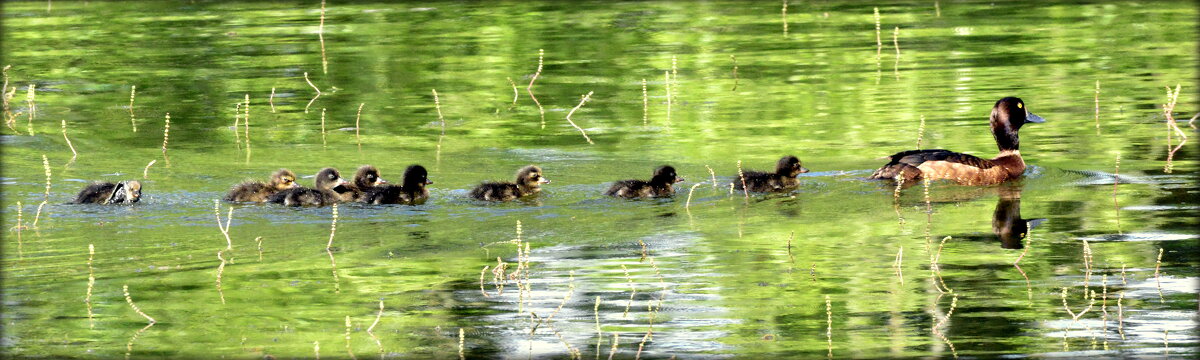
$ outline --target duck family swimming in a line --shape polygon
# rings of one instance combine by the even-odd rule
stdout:
[[[999,151],[996,157],[988,159],[942,149],[914,150],[903,151],[890,156],[890,161],[872,174],[869,179],[892,180],[911,184],[920,180],[950,180],[962,185],[976,186],[997,184],[1020,177],[1024,172],[1025,164],[1019,151],[1018,131],[1024,124],[1045,122],[1040,116],[1030,113],[1022,100],[1015,97],[1006,97],[997,101],[992,110],[989,123]],[[335,168],[324,168],[318,172],[312,188],[298,186],[295,173],[283,168],[272,174],[268,182],[249,181],[234,185],[223,199],[235,202],[267,202],[293,206],[325,206],[337,203],[392,204],[420,205],[430,197],[426,186],[433,184],[429,179],[427,170],[419,164],[406,167],[399,185],[387,183],[374,166],[364,165],[357,170],[351,182],[344,180]],[[788,155],[778,161],[774,172],[746,171],[736,174],[731,187],[752,192],[787,192],[799,186],[798,174],[809,172],[797,157]],[[539,166],[529,165],[518,170],[514,181],[482,182],[468,193],[471,198],[487,201],[510,201],[541,192],[541,185],[550,183]],[[674,193],[674,184],[684,181],[671,165],[657,167],[649,180],[618,180],[604,193],[608,196],[629,199],[671,197]],[[141,182],[132,181],[89,183],[71,203],[128,204],[139,202],[141,195]]]

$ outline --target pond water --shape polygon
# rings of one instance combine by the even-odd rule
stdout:
[[[324,13],[316,2],[4,2],[1,38],[15,125],[3,129],[3,331],[0,352],[16,357],[449,358],[590,358],[1126,356],[1196,357],[1200,185],[1196,130],[1181,123],[1187,144],[1167,129],[1165,87],[1182,84],[1174,116],[1186,122],[1200,105],[1197,77],[1198,7],[1192,2],[799,2],[742,2],[447,2],[388,4],[329,2]],[[1022,180],[998,186],[968,187],[938,182],[894,192],[887,184],[864,180],[889,154],[921,145],[992,157],[996,151],[986,123],[991,106],[1003,96],[1019,96],[1048,122],[1022,128],[1023,154],[1030,166]],[[430,169],[432,198],[424,206],[338,206],[312,209],[218,202],[222,219],[233,209],[226,241],[213,204],[233,184],[286,167],[305,177],[331,165],[348,177],[360,165],[373,164],[393,183],[414,162]],[[731,194],[728,187],[740,168],[766,170],[787,153],[799,156],[810,170],[792,194]],[[467,191],[481,180],[508,179],[525,164],[539,164],[552,182],[534,199],[496,205],[468,200]],[[601,195],[612,180],[647,177],[660,164],[673,164],[685,179],[673,200],[619,201]],[[144,199],[133,206],[66,205],[87,181],[141,179]],[[1035,225],[1025,241],[994,233],[1025,222]],[[249,96],[249,127],[233,128],[239,104]],[[565,119],[586,93],[592,96],[570,116],[593,144]],[[168,162],[162,149],[166,114],[170,114]],[[43,154],[52,173],[47,191]],[[34,110],[25,98],[35,84]]]

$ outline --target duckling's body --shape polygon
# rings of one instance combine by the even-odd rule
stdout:
[[[130,180],[116,183],[106,182],[99,182],[91,183],[79,192],[72,203],[77,204],[93,203],[96,204],[132,204],[140,201],[141,191],[141,184],[137,181]]]
[[[381,178],[378,169],[370,165],[364,165],[357,170],[352,182],[343,186],[344,190],[339,193],[341,200],[345,202],[362,201],[368,191],[380,185],[388,183]]]
[[[265,202],[272,194],[292,188],[300,187],[295,181],[296,177],[294,173],[286,169],[281,169],[272,174],[269,184],[258,181],[247,181],[234,186],[223,200],[238,202]]]
[[[515,182],[484,182],[473,189],[470,194],[471,197],[479,200],[492,201],[508,201],[540,192],[540,185],[546,183],[550,183],[550,181],[542,176],[542,172],[540,168],[534,165],[530,165],[518,170]]]
[[[338,188],[342,188],[347,182],[341,178],[337,170],[332,168],[325,168],[316,175],[315,188],[308,188],[304,187],[292,188],[275,193],[268,198],[268,202],[292,206],[327,206],[341,201],[342,198],[340,194],[333,189]]]
[[[684,179],[677,177],[675,169],[670,166],[664,165],[656,169],[652,177],[649,181],[645,181],[633,179],[614,182],[612,186],[604,194],[610,196],[630,199],[639,198],[648,198],[669,197],[674,194],[673,184],[684,181]]]
[[[365,192],[358,201],[369,204],[394,204],[417,205],[423,204],[430,196],[426,186],[432,184],[428,179],[428,174],[425,168],[419,165],[411,165],[405,170],[401,186],[386,184],[372,187]]]
[[[782,192],[790,190],[798,186],[800,181],[795,177],[802,173],[807,173],[808,169],[804,168],[797,157],[788,155],[782,158],[777,162],[776,171],[773,173],[758,171],[744,171],[740,178],[734,179],[734,187],[739,190],[743,189],[742,179],[744,179],[746,188],[753,192]]]
[[[1022,100],[1014,97],[1006,97],[997,101],[993,108],[990,120],[990,125],[1000,153],[992,159],[985,159],[970,155],[940,149],[930,150],[913,150],[897,153],[889,157],[890,162],[874,172],[870,178],[901,180],[909,184],[922,179],[935,180],[944,179],[951,180],[963,185],[988,185],[1000,183],[1020,177],[1024,172],[1026,165],[1019,151],[1019,142],[1018,131],[1023,124],[1045,122],[1041,117],[1028,112]]]

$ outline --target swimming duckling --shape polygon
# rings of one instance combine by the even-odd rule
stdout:
[[[341,197],[342,201],[348,202],[353,201],[360,201],[368,190],[380,185],[386,184],[388,182],[381,178],[378,169],[370,165],[363,165],[357,170],[352,182],[343,186],[345,190],[338,193]]]
[[[324,206],[333,204],[338,202],[341,198],[335,189],[342,189],[347,182],[341,178],[339,172],[333,168],[325,168],[316,174],[315,184],[316,188],[297,187],[278,192],[269,197],[268,201],[272,203],[283,204],[287,206]]]
[[[429,195],[426,185],[434,184],[428,178],[428,173],[422,165],[410,165],[403,174],[402,185],[386,184],[369,188],[358,201],[370,204],[395,204],[418,205],[422,204],[428,199]]]
[[[802,173],[807,173],[809,170],[802,166],[801,162],[797,157],[789,155],[781,158],[777,163],[776,169],[774,173],[770,173],[758,171],[745,171],[743,174],[745,185],[751,192],[781,192],[791,190],[799,185],[799,181],[796,177]],[[742,178],[735,178],[733,181],[735,188],[739,190],[743,189]]]
[[[674,194],[673,184],[684,181],[684,179],[677,176],[676,171],[672,166],[666,165],[656,168],[652,177],[649,181],[636,180],[632,179],[628,180],[621,180],[613,183],[611,187],[604,194],[609,196],[633,199],[634,198],[646,198],[669,197]]]
[[[528,195],[534,194],[540,191],[540,185],[551,181],[542,176],[542,171],[538,166],[530,165],[521,169],[517,172],[515,182],[485,182],[479,185],[471,191],[470,196],[476,199],[490,201],[506,201],[513,200]]]
[[[77,204],[91,203],[100,204],[132,204],[140,201],[141,191],[141,185],[139,181],[131,180],[126,181],[121,181],[115,184],[110,182],[97,182],[90,184],[80,191],[72,203]]]
[[[990,125],[1000,153],[992,159],[984,159],[971,155],[941,149],[904,151],[890,156],[890,162],[877,170],[871,175],[870,179],[893,179],[902,178],[905,183],[912,183],[923,178],[931,180],[946,179],[952,180],[962,185],[988,185],[1001,183],[1021,176],[1026,166],[1020,153],[1018,131],[1024,124],[1046,122],[1040,116],[1030,113],[1021,99],[1014,97],[1006,97],[997,101],[992,110],[990,118]]]
[[[248,181],[235,185],[226,196],[223,200],[238,202],[264,202],[274,193],[292,188],[300,187],[295,181],[296,177],[294,173],[287,169],[280,169],[272,174],[269,184],[258,181]]]

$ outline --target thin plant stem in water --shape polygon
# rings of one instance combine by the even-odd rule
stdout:
[[[269,96],[269,102],[270,108],[272,113],[276,113],[275,107],[273,101],[274,96],[275,98],[276,88],[272,86],[271,92]]]
[[[458,353],[460,360],[465,359],[465,332],[463,328],[459,328],[458,335],[459,333]]]
[[[609,360],[613,359],[618,347],[619,341],[619,333],[615,332],[612,332],[613,336],[612,343],[610,350],[610,354],[608,358]]]
[[[35,100],[36,84],[29,84],[27,87],[27,94],[26,98],[27,104],[27,119],[28,117],[27,131],[29,136],[34,136],[33,121],[37,109]]]
[[[374,328],[378,325],[382,317],[384,309],[384,301],[380,299],[379,304],[379,309],[377,313],[377,316],[373,322],[366,330],[368,334],[376,343],[379,349],[382,360],[384,353],[381,341],[373,332]]]
[[[258,260],[261,262],[263,259],[263,249],[262,242],[263,236],[259,236],[255,238],[256,246],[258,254]]]
[[[512,101],[512,105],[510,106],[515,106],[518,100],[519,96],[519,92],[515,83],[512,79],[511,77],[506,77],[506,78],[510,84],[512,89],[514,93],[514,97]]]
[[[326,131],[325,114],[326,116],[326,108],[322,108],[320,126],[321,126],[321,130],[322,142],[323,147],[327,146]]]
[[[627,267],[622,263],[621,267],[623,271],[630,289],[631,293],[623,314],[623,318],[628,318],[630,308],[637,291],[632,278],[629,274]]]
[[[1154,275],[1155,277],[1157,291],[1159,298],[1161,304],[1165,302],[1162,291],[1161,282],[1161,274],[1160,270],[1163,253],[1163,248],[1160,248],[1157,255]]]
[[[323,34],[325,19],[326,8],[325,6],[326,0],[321,0],[320,18],[319,23],[318,34],[320,43],[322,58],[322,62],[323,74],[327,74],[327,68],[328,62],[326,56],[325,44]]]
[[[309,113],[309,109],[313,102],[322,95],[322,93],[319,88],[314,85],[309,78],[307,72],[304,72],[303,75],[306,82],[309,86],[313,88],[316,93],[314,97],[309,101],[305,108],[305,114]]]
[[[93,265],[93,261],[95,252],[93,244],[89,244],[88,251],[89,254],[87,263],[88,267],[88,286],[84,302],[86,306],[88,315],[89,328],[94,329],[94,319],[93,308],[91,299],[95,282],[95,279]]]
[[[1097,135],[1100,135],[1100,124],[1099,120],[1100,110],[1100,104],[1099,100],[1100,90],[1100,80],[1096,80],[1095,87],[1095,126]]]
[[[532,77],[526,89],[532,100],[534,101],[538,108],[541,119],[541,128],[544,129],[545,128],[544,109],[533,93],[532,90],[534,83],[540,75],[543,69],[543,62],[544,50],[539,48],[538,55],[538,65],[535,73]]]
[[[643,124],[644,126],[648,125],[648,98],[647,85],[647,81],[644,77],[642,80],[643,110]]]
[[[440,108],[440,102],[438,94],[436,89],[432,89],[435,104],[435,108],[437,113],[439,122],[441,126],[441,135],[445,135],[446,122],[445,121],[442,112]]]
[[[166,112],[165,116],[165,120],[163,136],[162,153],[167,167],[170,167],[169,157],[167,153],[167,149],[169,141],[170,118],[170,114]]]
[[[49,196],[51,188],[52,173],[47,156],[44,154],[42,155],[44,172],[46,180],[46,184],[44,192],[44,200],[39,205],[36,211],[34,222],[30,226],[36,229],[44,206],[48,204]]]
[[[902,270],[903,250],[903,246],[899,247],[899,248],[895,258],[895,264],[894,266],[896,270],[895,272],[897,277],[898,277],[901,285],[904,285],[904,280]]]
[[[739,159],[737,163],[738,175],[740,180],[743,187],[744,198],[745,204],[749,205],[749,189],[747,185],[743,170],[742,169],[742,163]]]
[[[129,306],[138,314],[143,317],[147,319],[150,324],[155,324],[157,321],[142,311],[133,301],[131,297],[129,292],[129,288],[127,284],[123,285],[123,293],[126,300]]]
[[[151,166],[155,164],[157,160],[155,159],[156,160],[151,160],[145,167],[143,173],[143,179],[148,179],[148,170],[149,170]]]
[[[687,200],[685,203],[685,211],[688,211],[690,208],[690,202],[692,198],[693,193],[696,187],[697,187],[704,184],[704,182],[696,182],[690,189],[688,195]]]
[[[356,360],[357,358],[353,353],[351,349],[351,328],[352,324],[349,316],[347,315],[345,318],[345,331],[344,335],[346,347],[346,350],[350,358]]]
[[[238,150],[241,151],[241,136],[239,130],[241,123],[241,116],[242,112],[241,109],[242,103],[236,103],[234,112],[235,118],[235,122],[232,128],[235,135],[235,144]]]
[[[735,54],[734,56],[732,53],[730,56],[733,66],[732,73],[734,84],[730,91],[736,91],[738,87],[739,82],[738,71],[738,66]],[[786,12],[786,0],[784,0],[784,6]],[[785,29],[786,27],[786,19],[785,21]]]
[[[715,171],[710,167],[706,164],[705,166],[707,170],[710,174],[712,184],[714,189],[719,189],[715,177]]]
[[[881,56],[882,49],[881,30],[881,19],[878,7],[874,7],[874,12],[875,28],[877,44],[877,62],[880,60],[878,60]]]
[[[136,85],[131,85],[130,99],[129,110],[132,128],[133,132],[137,132],[136,120],[134,110],[134,104],[136,92]]]
[[[787,8],[787,4],[788,6],[787,0],[783,0],[782,3],[781,15],[782,19],[783,34],[784,38],[788,36],[788,31]]]
[[[1118,187],[1120,180],[1119,174],[1120,162],[1120,154],[1118,153],[1115,159],[1115,167],[1113,179],[1113,187],[1112,196],[1114,204],[1114,209],[1116,216],[1116,222],[1118,234],[1122,234],[1121,226],[1120,221],[1120,209],[1118,201]]]
[[[326,250],[331,262],[331,269],[335,286],[335,293],[340,293],[340,283],[336,266],[336,262],[332,250],[332,245],[336,231],[336,228],[338,216],[338,206],[335,202],[332,207],[332,215],[331,230],[328,243],[327,244]]]
[[[601,304],[601,299],[599,295],[595,297],[594,313],[595,327],[597,332],[596,355],[597,360],[600,355],[601,350],[601,345],[603,341],[603,334],[600,321],[599,312],[599,308]]]
[[[925,130],[925,116],[920,114],[920,120],[917,139],[916,149],[921,149],[923,139],[923,135]]]
[[[245,143],[247,152],[246,157],[247,163],[249,162],[251,150],[250,131],[250,124],[249,120],[250,116],[250,98],[248,92],[244,98],[244,103],[243,108],[244,112],[243,116],[244,130]],[[235,133],[237,130],[235,127]]]
[[[565,119],[567,120],[569,124],[579,130],[585,139],[589,144],[594,145],[594,143],[582,128],[581,128],[571,120],[571,116],[588,101],[593,93],[591,90],[587,94],[582,96],[579,104],[575,107],[567,114]]]
[[[361,151],[361,146],[360,131],[361,127],[360,123],[361,115],[362,110],[366,103],[361,103],[357,110],[356,114],[355,129],[355,138],[358,146]]]
[[[827,329],[826,333],[827,339],[827,358],[832,359],[833,357],[832,348],[832,314],[831,301],[829,295],[825,295],[825,300],[827,320]]]
[[[896,55],[894,63],[894,73],[897,80],[899,81],[900,77],[898,70],[898,66],[900,59],[901,55],[898,40],[899,31],[899,27],[895,27],[893,34],[893,41],[896,52]]]

